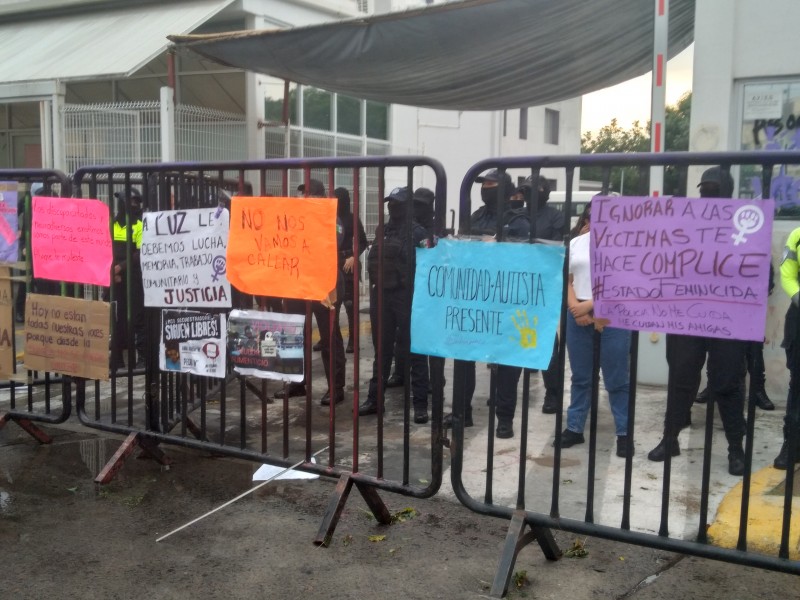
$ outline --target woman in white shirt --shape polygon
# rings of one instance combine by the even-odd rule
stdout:
[[[570,402],[567,414],[567,425],[561,436],[561,448],[567,448],[585,441],[583,432],[590,407],[593,359],[593,337],[595,329],[601,331],[600,365],[614,420],[617,438],[616,455],[625,458],[627,446],[627,427],[629,388],[629,359],[631,334],[628,330],[606,327],[594,322],[591,278],[590,273],[590,226],[591,204],[587,204],[573,233],[573,238],[570,243],[570,255],[566,343],[572,372]]]

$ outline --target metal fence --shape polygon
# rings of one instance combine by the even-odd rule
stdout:
[[[161,103],[156,101],[80,105],[68,104],[62,108],[64,135],[64,154],[68,172],[73,172],[86,165],[110,165],[156,163],[162,161]],[[186,105],[176,105],[175,110],[176,159],[182,161],[206,161],[241,160],[246,157],[246,123],[243,115]]]
[[[496,419],[494,405],[489,410],[488,436],[482,461],[472,455],[469,465],[465,463],[464,433],[465,411],[468,401],[468,363],[455,360],[453,399],[453,440],[451,446],[451,480],[456,496],[466,506],[478,513],[511,520],[491,595],[505,595],[519,550],[526,544],[537,540],[546,558],[554,560],[562,555],[551,532],[559,530],[800,575],[800,562],[789,559],[788,539],[791,520],[794,470],[786,471],[780,552],[775,557],[748,550],[748,536],[753,448],[759,441],[754,439],[755,402],[746,403],[747,423],[745,451],[746,470],[743,476],[737,548],[727,549],[713,545],[708,537],[711,450],[714,438],[714,402],[708,402],[703,453],[696,495],[684,500],[698,509],[693,540],[670,536],[670,517],[682,508],[671,494],[670,475],[676,462],[667,451],[661,483],[661,506],[631,502],[637,491],[654,485],[633,470],[631,451],[626,456],[621,490],[607,490],[610,481],[597,486],[599,457],[596,433],[600,392],[599,337],[595,333],[594,360],[588,442],[586,478],[579,486],[564,470],[564,455],[561,449],[564,401],[565,343],[559,345],[558,362],[561,381],[554,427],[543,426],[554,441],[552,461],[530,456],[528,448],[543,441],[531,437],[533,415],[529,417],[531,372],[523,370],[520,440],[514,456],[520,468],[500,471],[494,437]],[[770,190],[774,173],[783,173],[783,166],[800,164],[799,152],[753,152],[749,153],[594,155],[492,159],[476,164],[467,172],[460,189],[461,233],[469,233],[471,211],[470,193],[476,177],[487,169],[524,169],[536,176],[542,168],[566,170],[567,190],[571,189],[575,169],[586,166],[601,167],[604,173],[604,187],[607,191],[611,170],[624,166],[642,169],[641,181],[646,182],[647,168],[658,165],[677,168],[685,186],[689,166],[721,166],[727,170],[744,164],[756,169],[763,190]],[[635,420],[637,402],[638,332],[633,332],[630,356],[630,386],[627,441],[632,444],[637,435]],[[621,503],[618,521],[601,522],[599,508],[604,493],[620,494]],[[661,515],[657,534],[635,528],[643,516]],[[496,489],[513,489],[515,500],[509,505],[495,503]],[[563,239],[568,252],[563,271],[565,302],[569,259],[566,226]],[[491,373],[490,398],[497,395],[498,375]],[[566,332],[566,310],[562,310],[560,332]],[[567,193],[565,212],[571,214],[571,194]],[[476,483],[475,470],[485,473],[482,484]],[[464,476],[466,467],[474,475],[468,483]],[[509,460],[508,449],[503,450],[504,465]],[[514,470],[513,479],[500,475]],[[649,195],[645,187],[639,195]]]
[[[50,438],[34,423],[58,424],[68,420],[72,412],[72,392],[70,378],[53,373],[44,373],[25,369],[22,364],[15,360],[14,373],[6,381],[0,381],[0,401],[8,401],[9,411],[0,414],[0,429],[9,422],[15,422],[41,443],[50,443]],[[39,195],[70,196],[72,192],[71,180],[61,172],[52,170],[0,170],[0,181],[18,181],[18,211],[20,231],[30,232],[31,190],[34,186],[40,186]],[[20,322],[15,316],[21,315],[27,293],[32,292],[51,294],[63,292],[63,287],[55,283],[32,279],[30,236],[25,234],[20,240],[20,260],[12,268],[12,303],[10,307],[12,316],[10,337],[15,358],[21,350],[17,344]]]
[[[369,156],[386,156],[391,153],[392,147],[390,142],[376,139],[369,139],[358,136],[308,129],[292,126],[288,128],[290,143],[288,149],[286,143],[287,127],[270,125],[265,128],[266,150],[266,157],[270,159],[282,158],[346,157]],[[378,223],[378,213],[381,207],[377,204],[367,203],[363,200],[360,208],[362,220],[370,238]],[[361,172],[360,188],[366,192],[362,198],[366,198],[378,192],[378,170],[367,168]],[[334,177],[333,188],[341,186],[352,189],[354,184],[352,171],[337,171]],[[302,173],[296,172],[290,175],[289,190],[295,189],[302,181]],[[312,170],[312,176],[321,177],[325,175],[323,171],[315,173]]]
[[[272,393],[282,388],[267,380],[229,372],[225,379],[158,371],[161,309],[144,308],[144,330],[146,338],[145,368],[136,368],[137,350],[132,335],[123,351],[128,367],[112,373],[109,381],[78,381],[76,392],[77,415],[84,426],[129,436],[114,458],[97,477],[98,482],[108,481],[136,445],[160,461],[169,461],[159,445],[173,444],[285,467],[305,460],[304,469],[340,480],[316,542],[327,545],[352,485],[357,487],[381,523],[391,518],[375,490],[381,489],[415,497],[433,496],[442,481],[442,435],[443,361],[431,359],[433,424],[425,427],[430,442],[422,446],[412,441],[411,404],[407,385],[401,402],[386,402],[391,409],[377,417],[358,417],[361,395],[361,369],[371,367],[371,352],[362,357],[359,348],[361,321],[359,301],[354,299],[355,351],[348,374],[345,402],[319,408],[318,401],[326,387],[334,391],[334,383],[312,373],[312,303],[304,302],[306,384],[304,398],[274,400]],[[340,174],[347,172],[354,182],[352,192],[354,209],[364,195],[358,183],[365,168],[377,171],[379,182],[377,194],[367,194],[367,203],[381,205],[385,193],[384,182],[389,172],[413,185],[415,169],[432,169],[437,179],[437,197],[446,198],[444,173],[438,162],[419,157],[371,158],[284,160],[240,162],[144,165],[117,167],[84,167],[73,175],[77,195],[87,191],[90,197],[107,197],[109,182],[123,181],[126,188],[134,181],[142,182],[142,194],[150,211],[217,207],[220,201],[214,190],[223,185],[225,172],[239,172],[239,187],[243,192],[249,179],[261,182],[252,193],[257,196],[288,196],[292,174],[303,173],[304,179],[322,171],[328,189]],[[275,298],[234,294],[234,308],[263,309],[276,306]],[[328,446],[327,459],[315,464],[309,462],[313,451]],[[443,228],[444,203],[436,206],[436,228]],[[132,332],[136,327],[134,311],[127,311],[127,329]],[[379,340],[383,334],[381,321],[371,323]],[[198,182],[193,192],[179,183],[188,181]],[[277,189],[266,182],[277,179],[282,183]],[[117,343],[117,332],[112,328],[112,347]],[[378,397],[383,404],[385,391],[381,386]],[[389,377],[379,370],[378,378]]]

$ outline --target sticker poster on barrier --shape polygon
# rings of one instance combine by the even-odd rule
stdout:
[[[143,215],[142,243],[140,255],[145,307],[212,307],[229,308],[231,304],[231,287],[226,275],[227,269],[226,255],[229,237],[229,212],[221,208],[150,212]]]
[[[242,292],[259,295],[278,295],[285,298],[323,300],[336,286],[338,263],[336,210],[336,200],[328,198],[262,198],[236,197],[232,199],[231,218],[231,235],[228,250],[228,276],[232,284]]]
[[[483,242],[445,239],[432,249],[417,249],[415,282],[411,320],[411,351],[418,353],[451,358],[540,369],[546,369],[549,364],[561,312],[564,251],[562,246],[536,244]]]
[[[211,314],[198,311],[186,311],[162,310],[162,328],[159,358],[159,368],[163,371],[175,371],[219,378],[224,378],[226,373],[225,334],[226,330],[226,319],[224,314]]]
[[[304,378],[304,336],[305,316],[279,313],[256,311],[233,310],[230,314],[228,326],[228,349],[231,363],[237,373],[263,378],[292,382],[301,382]]]
[[[600,197],[593,200],[590,254],[595,317],[607,320],[612,327],[729,339],[763,341],[765,332],[774,201],[768,200],[697,198]]]
[[[99,200],[43,197],[33,196],[32,203],[31,247],[34,277],[53,280],[106,286],[110,286],[110,270],[112,262],[112,245],[109,227],[109,207]]]
[[[13,263],[19,261],[19,252],[18,233],[19,229],[18,218],[19,213],[18,198],[18,182],[0,182],[0,263]]]
[[[7,267],[0,267],[0,376],[5,377],[11,377],[15,373],[16,359],[14,349],[13,319],[14,307],[10,269]]]
[[[106,302],[39,294],[28,294],[26,298],[25,357],[24,362],[27,369],[45,372],[54,372],[83,378],[109,380],[109,370],[110,304]]]

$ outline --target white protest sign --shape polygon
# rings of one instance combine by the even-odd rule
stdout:
[[[229,225],[229,213],[224,208],[152,212],[144,214],[141,254],[141,266],[145,307],[231,307],[231,287],[226,275],[226,259]]]

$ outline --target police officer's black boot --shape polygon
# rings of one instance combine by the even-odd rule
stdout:
[[[744,474],[745,470],[745,454],[741,441],[729,444],[728,450],[729,474],[736,476],[740,476]]]
[[[470,406],[465,410],[464,421],[464,427],[473,427],[472,411]],[[453,428],[453,417],[452,413],[449,413],[444,416],[443,421],[443,428]]]
[[[787,470],[789,463],[789,453],[790,445],[788,439],[788,431],[786,426],[784,426],[784,441],[778,455],[774,460],[773,464],[774,468],[781,470]],[[794,464],[800,462],[800,444],[795,440]]]
[[[667,452],[673,457],[680,455],[680,451],[678,441],[676,437],[669,437],[665,436],[654,449],[648,453],[648,460],[655,462],[662,462],[666,460]]]
[[[378,403],[376,398],[368,398],[363,403],[359,405],[358,410],[359,416],[364,416],[376,414],[378,413]]]

